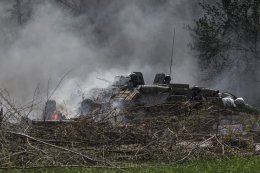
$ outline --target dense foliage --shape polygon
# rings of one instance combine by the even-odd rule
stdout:
[[[197,55],[199,62],[200,68],[204,73],[203,80],[209,81],[213,81],[221,77],[229,75],[230,82],[234,83],[234,88],[239,87],[246,92],[250,91],[254,101],[258,98],[254,97],[257,93],[258,79],[257,69],[259,64],[259,35],[260,27],[259,23],[260,11],[260,1],[256,0],[219,0],[214,3],[208,3],[206,0],[199,4],[203,10],[204,15],[195,21],[195,27],[191,29],[194,40],[192,47],[197,53]]]

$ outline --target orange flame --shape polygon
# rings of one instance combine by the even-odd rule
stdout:
[[[59,111],[55,111],[52,116],[52,120],[58,121],[61,120],[61,112]]]

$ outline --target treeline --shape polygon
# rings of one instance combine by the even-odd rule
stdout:
[[[229,90],[234,91],[243,95],[253,103],[259,102],[259,74],[258,69],[260,66],[259,60],[260,60],[259,54],[260,14],[260,0],[218,0],[214,3],[210,3],[207,1],[203,1],[199,4],[202,9],[203,14],[200,18],[195,20],[195,26],[191,30],[193,38],[193,42],[191,46],[194,51],[196,51],[200,69],[203,73],[201,80],[210,85],[218,84],[222,85],[226,85]]]
[[[7,2],[5,3],[10,3],[10,7],[9,7],[8,11],[11,15],[12,20],[16,20],[17,24],[21,25],[27,22],[32,16],[33,8],[36,5],[40,5],[38,4],[43,3],[47,0],[11,0],[13,1],[4,0]],[[66,9],[73,14],[79,14],[83,12],[83,7],[85,7],[87,2],[88,1],[80,0],[55,0],[51,2],[54,3],[55,3],[61,7],[65,9]]]

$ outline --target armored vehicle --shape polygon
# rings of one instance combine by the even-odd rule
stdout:
[[[144,106],[148,106],[170,102],[199,101],[211,100],[215,100],[220,101],[219,92],[218,90],[213,90],[206,88],[194,86],[192,87],[188,84],[171,83],[171,77],[162,73],[156,74],[154,80],[153,84],[145,84],[142,72],[134,72],[126,76],[116,76],[110,87],[103,89],[95,89],[95,100],[91,99],[86,99],[82,101],[80,109],[81,115],[85,115],[103,107],[107,107],[108,104],[117,105],[131,105],[138,106],[136,105]]]
[[[99,115],[104,116],[103,114],[112,110],[121,110],[126,107],[151,107],[151,106],[171,103],[202,103],[209,102],[223,106],[236,107],[242,108],[248,110],[254,110],[250,105],[246,104],[242,98],[238,98],[230,93],[221,93],[217,90],[214,90],[207,88],[195,86],[190,86],[189,84],[171,83],[171,77],[162,73],[156,74],[154,80],[152,84],[145,84],[142,72],[133,72],[126,76],[115,76],[109,87],[105,88],[95,88],[91,90],[92,95],[93,96],[83,100],[80,104],[79,111],[80,116],[95,116],[96,119]],[[64,115],[60,112],[55,109],[56,105],[55,101],[50,100],[46,102],[45,113],[45,120],[64,120]]]

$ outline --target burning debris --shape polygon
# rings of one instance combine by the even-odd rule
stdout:
[[[0,141],[9,147],[4,150],[10,154],[4,159],[0,160],[0,167],[6,168],[19,167],[24,167],[66,165],[103,166],[121,167],[120,163],[129,162],[155,161],[164,162],[177,163],[201,157],[212,157],[225,154],[229,156],[248,153],[255,154],[254,143],[259,143],[259,131],[255,131],[255,124],[259,119],[258,115],[243,113],[239,112],[231,107],[226,108],[221,105],[214,104],[213,102],[179,102],[173,102],[148,106],[136,106],[126,107],[120,112],[132,122],[125,125],[118,123],[111,124],[111,120],[121,115],[111,116],[112,111],[103,112],[103,118],[98,120],[88,116],[82,116],[72,121],[61,121],[37,122],[27,128],[25,132],[3,131]],[[20,153],[24,153],[21,160]],[[95,112],[96,116],[101,112]]]
[[[65,115],[63,115],[61,111],[57,109],[56,102],[57,101],[52,100],[48,100],[45,105],[44,114],[43,112],[43,117],[44,121],[48,121],[52,120],[55,121],[60,121],[65,119]]]
[[[255,144],[259,142],[260,129],[258,124],[259,116],[256,110],[246,104],[242,98],[237,98],[231,94],[196,86],[191,87],[187,84],[172,84],[167,76],[163,74],[157,74],[153,84],[145,84],[141,73],[132,73],[128,76],[118,76],[110,87],[103,89],[92,89],[95,97],[84,99],[79,108],[80,116],[69,120],[65,119],[61,107],[53,100],[48,100],[44,108],[43,121],[34,121],[25,128],[17,130],[12,126],[3,125],[0,130],[2,134],[0,141],[5,144],[8,155],[0,160],[0,168],[66,165],[85,165],[90,166],[94,165],[118,167],[112,161],[118,164],[123,161],[132,162],[149,161],[180,162],[200,157],[211,157],[225,154],[229,155],[250,153],[255,155]],[[22,161],[19,153],[24,153]]]
[[[254,18],[259,17],[258,0],[251,3],[241,1],[223,1],[214,5],[203,1],[199,3],[203,11],[197,10],[198,6],[189,10],[180,10],[180,7],[195,6],[195,1],[176,2],[172,1],[130,1],[126,3],[93,1],[87,3],[83,1],[61,0],[56,2],[42,1],[38,2],[17,0],[13,3],[6,0],[1,3],[2,16],[1,35],[1,57],[5,58],[1,68],[3,76],[1,77],[2,87],[10,88],[15,95],[21,94],[21,100],[31,98],[31,102],[18,104],[4,89],[0,91],[0,116],[0,169],[45,167],[46,166],[107,166],[119,169],[127,163],[160,162],[177,163],[202,157],[206,158],[222,155],[230,156],[259,154],[255,147],[260,141],[260,118],[257,110],[251,106],[242,98],[232,94],[208,88],[173,82],[171,76],[173,63],[181,78],[191,81],[194,78],[209,79],[208,87],[217,81],[222,88],[230,88],[241,92],[250,91],[249,99],[256,100],[255,95],[260,95],[257,88],[259,49],[258,43],[259,21]],[[72,70],[67,72],[51,93],[49,93],[49,80],[47,90],[47,99],[43,107],[37,88],[32,98],[29,93],[36,82],[46,81],[51,77],[56,80],[61,72],[72,67],[77,67],[77,72],[72,73],[66,87],[60,93],[70,93],[63,91],[71,90],[71,84],[79,79],[87,81],[97,71],[109,73],[115,61],[121,69],[138,68],[144,64],[148,67],[144,69],[147,74],[156,69],[165,70],[165,60],[158,61],[158,56],[165,57],[171,49],[170,74],[156,73],[152,84],[145,82],[142,72],[133,72],[126,76],[116,76],[113,80],[99,79],[111,85],[106,88],[93,88],[89,97],[81,97],[80,104],[68,110],[57,99],[51,100],[54,92],[57,91],[63,80]],[[167,43],[172,26],[165,25],[173,21],[180,38],[176,38],[178,49],[184,50],[175,52],[175,28],[171,47]],[[182,32],[180,23],[194,21],[194,16],[202,16],[190,27],[192,38]],[[188,39],[196,54],[195,58],[188,55],[186,48]],[[42,115],[41,120],[30,120],[32,114],[37,116]],[[192,76],[199,73],[198,69],[206,74],[205,78],[200,75]],[[73,108],[79,111],[70,119]],[[80,99],[70,99],[64,96],[58,98],[75,101]],[[242,8],[246,15],[238,15]],[[11,21],[16,15],[17,25]],[[76,15],[67,15],[66,10]],[[226,82],[233,78],[235,82]],[[134,63],[141,58],[141,63]],[[34,73],[36,68],[40,73]],[[38,88],[44,88],[41,83]]]
[[[87,116],[99,120],[104,118],[104,112],[112,111],[111,116],[118,117],[113,120],[113,124],[117,120],[121,120],[121,123],[130,122],[121,112],[124,112],[125,108],[133,107],[137,107],[137,106],[146,108],[151,106],[163,104],[182,103],[196,104],[209,103],[213,103],[227,108],[228,107],[236,109],[238,112],[257,113],[256,109],[245,103],[244,99],[240,97],[237,97],[229,93],[222,93],[217,90],[208,89],[203,87],[193,86],[192,87],[188,84],[171,83],[171,77],[161,73],[156,74],[154,80],[153,84],[145,84],[143,76],[141,72],[134,72],[126,76],[116,76],[111,84],[108,88],[95,88],[91,90],[92,96],[83,100],[80,104],[78,111],[81,117]],[[66,119],[66,117],[63,110],[58,108],[55,100],[48,100],[45,105],[43,117],[44,121],[61,121]],[[146,114],[145,109],[142,113]]]

